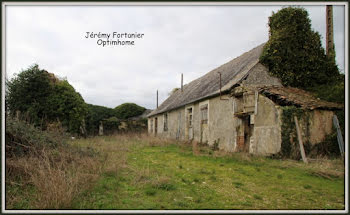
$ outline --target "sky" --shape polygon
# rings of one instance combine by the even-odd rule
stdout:
[[[156,91],[159,90],[159,105],[166,99],[173,88],[180,87],[181,83],[181,72],[184,76],[184,84],[202,76],[213,69],[233,59],[268,40],[268,18],[272,12],[276,12],[284,6],[6,6],[6,73],[8,80],[35,63],[41,68],[62,78],[66,78],[69,82],[82,96],[87,103],[109,107],[113,108],[125,102],[132,102],[153,110],[156,106]],[[344,6],[333,6],[334,20],[334,36],[336,52],[336,61],[340,70],[344,73],[344,53],[345,29]],[[142,38],[134,39],[134,46],[98,46],[96,38],[85,38],[88,32],[99,33],[140,33],[144,34]],[[312,28],[321,34],[322,44],[325,48],[326,19],[325,6],[302,6],[308,11],[312,24]]]

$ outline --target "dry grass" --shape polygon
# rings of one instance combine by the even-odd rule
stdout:
[[[34,187],[34,192],[29,196],[21,196],[15,192],[7,192],[6,205],[8,209],[12,209],[16,208],[16,204],[24,198],[30,198],[29,207],[33,209],[55,209],[70,208],[72,200],[78,193],[92,185],[96,180],[101,172],[102,160],[97,159],[97,155],[90,152],[76,150],[73,148],[64,146],[54,149],[42,149],[40,155],[28,155],[20,157],[14,156],[6,159],[6,186],[11,190],[9,186],[14,185],[21,189],[25,189],[29,187]]]
[[[209,173],[206,182],[211,181],[216,186],[215,181],[219,180],[231,186],[231,182],[228,178],[226,183],[223,179],[231,168],[228,164],[234,164],[243,168],[241,171],[235,170],[240,177],[252,180],[256,177],[248,177],[247,174],[261,174],[265,173],[259,169],[266,165],[278,171],[286,171],[290,168],[296,168],[304,170],[312,175],[329,179],[344,177],[344,166],[342,160],[329,160],[320,158],[312,161],[308,164],[291,160],[274,160],[242,153],[228,153],[220,151],[213,151],[208,147],[190,143],[164,139],[148,135],[144,133],[129,133],[108,136],[71,140],[68,146],[54,149],[43,149],[38,156],[33,154],[20,157],[11,157],[6,159],[6,186],[11,188],[15,187],[25,192],[8,192],[14,189],[7,189],[6,203],[7,209],[21,209],[25,208],[36,209],[60,209],[77,208],[74,204],[84,191],[88,190],[97,195],[95,188],[99,181],[117,181],[119,176],[123,171],[128,173],[124,180],[128,181],[127,187],[134,187],[141,186],[144,190],[145,195],[155,197],[159,195],[166,195],[165,191],[169,191],[182,193],[184,184],[201,179]],[[198,169],[198,173],[181,178],[176,179],[177,175],[171,175],[177,171],[183,173],[189,166],[191,162],[196,164],[193,168]],[[156,161],[163,158],[172,168],[159,169],[156,162],[152,162],[152,159]],[[205,160],[205,170],[209,167],[218,171],[204,174],[202,168],[196,167]],[[169,154],[180,159],[176,162],[164,157],[163,150],[168,150]],[[138,151],[159,152],[156,157],[148,157],[151,155],[137,154]],[[25,207],[19,203],[27,199],[31,200]],[[116,196],[123,196],[122,190],[118,190]],[[197,155],[189,158],[188,153]],[[219,190],[226,187],[217,185]],[[103,190],[100,194],[104,194],[108,191]],[[226,169],[221,174],[220,169]],[[260,201],[258,196],[254,201]],[[253,168],[243,169],[248,166]],[[281,173],[281,178],[286,179]],[[187,163],[184,160],[192,161]],[[32,187],[33,191],[27,188]],[[165,146],[160,148],[155,146]],[[220,165],[217,160],[221,160]],[[192,191],[187,190],[190,194]]]

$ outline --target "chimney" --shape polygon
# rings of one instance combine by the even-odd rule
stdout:
[[[183,90],[183,72],[181,75],[181,93]]]
[[[332,5],[327,5],[326,8],[326,53],[328,57],[330,51],[333,50],[334,50],[334,45],[333,28],[333,12]]]

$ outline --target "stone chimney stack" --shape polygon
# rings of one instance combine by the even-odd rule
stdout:
[[[332,5],[327,5],[326,8],[326,53],[328,57],[330,51],[333,50],[334,50],[334,43],[333,26],[333,10]]]

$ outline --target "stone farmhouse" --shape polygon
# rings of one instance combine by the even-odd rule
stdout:
[[[205,143],[212,147],[216,143],[220,149],[229,152],[243,151],[254,154],[269,155],[280,152],[283,140],[283,112],[290,106],[302,111],[303,115],[299,122],[304,142],[314,145],[324,140],[326,136],[332,132],[332,118],[335,110],[342,109],[340,105],[319,100],[304,90],[288,87],[283,87],[279,79],[270,76],[266,67],[258,62],[264,45],[264,43],[225,64],[209,72],[203,76],[185,85],[171,94],[160,106],[148,115],[148,132],[156,136],[181,140],[195,141],[199,143]],[[297,141],[295,135],[291,133],[289,138],[292,143]]]

